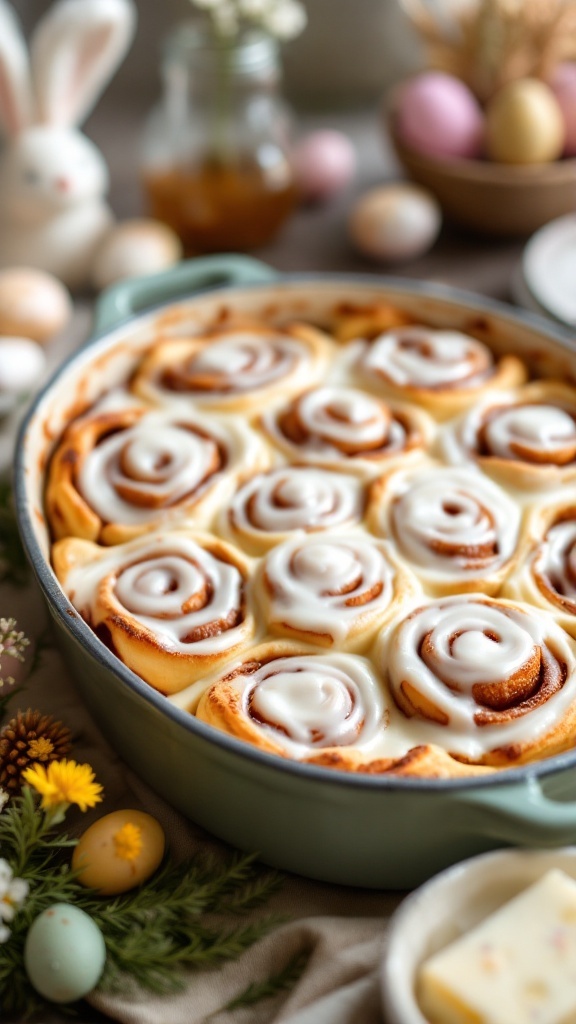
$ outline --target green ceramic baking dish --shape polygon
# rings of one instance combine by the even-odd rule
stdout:
[[[280,311],[321,320],[337,303],[391,300],[420,315],[430,323],[473,331],[499,351],[519,352],[542,371],[576,375],[576,353],[568,335],[537,318],[516,312],[503,305],[441,286],[386,278],[334,276],[278,276],[265,265],[244,257],[215,257],[184,263],[162,275],[121,284],[104,295],[98,306],[95,337],[60,369],[35,402],[24,423],[17,447],[15,475],[17,510],[24,544],[53,618],[61,647],[86,703],[115,748],[138,774],[178,809],[216,835],[245,850],[256,851],[270,864],[325,881],[371,887],[409,888],[461,858],[507,844],[553,846],[576,841],[576,751],[484,778],[443,780],[354,775],[279,759],[217,731],[166,701],[114,657],[75,612],[58,585],[49,563],[49,539],[43,509],[44,471],[53,446],[81,393],[84,402],[125,375],[137,352],[148,344],[158,318],[191,316],[201,322],[229,310],[272,315]]]

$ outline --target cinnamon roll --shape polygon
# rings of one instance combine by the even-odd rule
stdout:
[[[416,322],[413,315],[390,303],[381,302],[368,305],[358,305],[350,303],[343,303],[337,307],[334,314],[333,331],[338,341],[346,343],[353,340],[364,339],[372,340],[385,331],[410,325]]]
[[[437,330],[427,327],[410,325],[386,331],[372,341],[360,340],[352,346],[352,366],[361,383],[375,389],[386,397],[398,398],[415,402],[441,420],[449,419],[472,405],[488,389],[512,388],[525,382],[527,375],[526,367],[516,356],[508,355],[496,362],[490,349],[475,338],[454,330]]]
[[[212,335],[162,342],[152,348],[141,364],[131,385],[137,395],[155,404],[189,403],[193,401],[194,406],[229,412],[239,411],[244,412],[283,396],[292,394],[319,380],[326,368],[331,354],[329,339],[317,329],[305,324],[294,324],[278,330],[261,324],[252,323],[214,331]]]
[[[432,424],[428,417],[417,409],[409,406],[389,405],[359,389],[335,386],[326,386],[304,392],[290,402],[265,414],[262,418],[262,426],[270,438],[290,459],[314,464],[333,469],[344,469],[367,477],[376,475],[395,462],[419,456],[432,435]]]
[[[46,497],[47,514],[55,537],[75,536],[105,544],[115,544],[192,514],[196,523],[204,523],[218,504],[224,501],[244,474],[266,466],[269,457],[259,438],[241,420],[229,418],[225,424],[212,417],[209,422],[182,413],[149,409],[141,406],[128,405],[123,408],[99,411],[81,418],[69,426],[51,462]]]
[[[70,601],[99,637],[131,669],[163,694],[177,692],[247,648],[253,639],[255,627],[248,594],[249,562],[230,546],[210,536],[183,530],[173,530],[144,536],[112,548],[102,548],[88,541],[67,538],[56,543],[53,550],[53,561],[56,574]]]
[[[390,688],[399,707],[411,721],[412,740],[441,746],[459,761],[507,767],[555,754],[572,747],[576,740],[576,645],[548,614],[527,605],[476,595],[452,597],[420,607],[392,627],[388,636],[382,636],[376,649],[376,663],[387,669]]]
[[[562,501],[549,506],[535,508],[530,515],[523,557],[519,561],[516,569],[506,582],[504,594],[513,599],[528,601],[553,613],[555,618],[566,631],[576,638],[576,491]]]
[[[421,469],[395,472],[373,484],[368,514],[368,525],[378,535],[393,538],[398,552],[412,567],[428,592],[435,596],[466,591],[481,591],[487,594],[496,593],[507,573],[511,571],[518,550],[521,515],[518,505],[507,493],[474,467],[447,467],[440,464],[431,464]]]
[[[350,531],[344,534],[323,534],[301,538],[297,537],[278,546],[267,555],[261,570],[258,589],[268,629],[274,633],[319,645],[357,651],[366,649],[377,630],[393,617],[419,589],[415,578],[396,564],[388,545],[359,532]]]
[[[514,392],[499,397],[493,395],[475,407],[459,422],[447,429],[441,443],[445,456],[452,462],[475,461],[486,472],[508,487],[529,490],[556,487],[576,480],[576,390],[560,382],[544,381],[530,384]]]
[[[335,752],[352,767],[362,756],[362,749],[368,748],[386,724],[386,704],[382,687],[374,670],[366,659],[341,653],[322,653],[298,645],[268,643],[255,648],[238,663],[208,687],[200,699],[196,712],[198,718],[267,752],[299,760],[308,759],[318,753],[327,754]]]
[[[363,517],[366,500],[364,485],[353,476],[308,466],[284,466],[253,477],[240,488],[220,515],[219,528],[221,533],[253,555],[260,555],[295,534],[312,533],[356,525]]]

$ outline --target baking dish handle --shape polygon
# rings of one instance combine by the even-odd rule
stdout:
[[[522,787],[501,785],[492,789],[480,789],[456,798],[459,814],[468,809],[470,815],[463,814],[461,820],[462,827],[467,831],[473,831],[490,838],[514,845],[529,846],[552,846],[568,843],[576,843],[576,801],[565,802],[551,799],[543,791],[538,778],[530,777]]]
[[[167,301],[179,299],[199,291],[230,285],[246,285],[271,281],[277,277],[277,272],[261,261],[245,256],[230,254],[224,254],[186,260],[158,274],[128,279],[106,289],[97,301],[95,315],[95,333],[99,335],[108,332],[121,322],[138,313]]]

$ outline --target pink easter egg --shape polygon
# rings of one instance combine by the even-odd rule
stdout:
[[[441,158],[478,158],[481,152],[484,132],[484,117],[479,104],[473,94],[463,82],[455,77],[442,72],[430,71],[416,76],[399,89],[397,98],[396,121],[398,135],[403,143],[420,153]]]
[[[548,83],[556,97],[565,123],[566,134],[564,152],[565,156],[576,156],[576,62],[567,62],[558,65]]]
[[[293,155],[293,162],[297,186],[303,199],[310,201],[321,201],[329,199],[336,195],[348,185],[354,176],[356,169],[356,155],[353,145],[346,135],[338,131],[326,129],[313,132],[306,136],[296,145]]]

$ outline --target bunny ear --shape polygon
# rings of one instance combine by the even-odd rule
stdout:
[[[15,15],[12,9],[4,0],[0,0],[0,124],[8,135],[15,135],[31,123],[33,103],[27,48]]]
[[[79,123],[86,117],[123,58],[132,40],[136,22],[135,8],[131,0],[59,0],[41,20],[32,38],[31,51],[36,98],[40,121],[58,125],[68,126]]]

